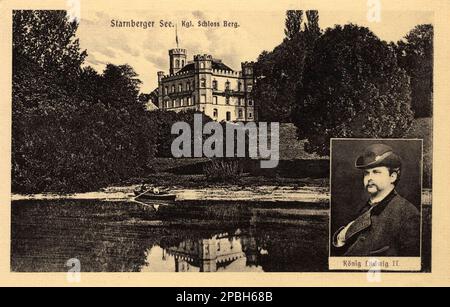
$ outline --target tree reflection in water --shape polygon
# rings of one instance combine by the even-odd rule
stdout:
[[[286,218],[272,219],[270,223],[256,222],[249,206],[242,205],[206,206],[192,204],[177,206],[156,212],[145,210],[138,204],[121,202],[83,201],[66,200],[44,201],[13,201],[12,208],[12,232],[11,269],[15,271],[36,272],[55,272],[66,271],[65,263],[68,259],[77,258],[81,263],[81,270],[86,272],[191,271],[239,271],[295,272],[312,271],[327,271],[328,224],[326,220],[313,220],[299,223],[298,219]]]

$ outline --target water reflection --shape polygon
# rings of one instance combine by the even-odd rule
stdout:
[[[255,238],[247,235],[242,235],[240,228],[232,234],[226,233],[219,233],[207,238],[195,240],[191,239],[185,240],[175,246],[166,248],[156,245],[147,250],[146,254],[147,264],[141,270],[145,272],[263,272],[262,267],[257,264],[257,259],[256,254],[259,252],[264,255],[268,255],[267,251],[261,248],[258,250]]]
[[[327,270],[327,262],[328,224],[327,220],[302,220],[296,215],[292,216],[293,209],[277,209],[272,213],[266,212],[256,218],[251,208],[245,204],[235,206],[231,204],[210,206],[191,204],[168,208],[157,213],[153,210],[147,211],[140,205],[124,202],[82,201],[68,200],[36,201],[26,200],[12,202],[11,245],[11,270],[16,272],[67,272],[66,261],[74,257],[80,260],[83,272],[234,272],[302,272]]]

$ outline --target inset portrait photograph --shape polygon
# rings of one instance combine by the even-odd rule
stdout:
[[[422,140],[390,139],[331,139],[331,179],[330,257],[421,257],[421,200],[422,178]]]

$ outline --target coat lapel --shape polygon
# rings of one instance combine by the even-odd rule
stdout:
[[[371,226],[372,221],[371,220],[371,215],[379,215],[386,207],[390,202],[397,194],[397,193],[394,189],[388,196],[379,203],[370,208],[370,205],[366,205],[363,209],[363,213],[357,218],[354,221],[347,231],[345,238],[346,241],[350,239],[362,231],[366,229]]]
[[[357,234],[371,226],[371,215],[370,210],[368,210],[356,219],[355,219],[353,223],[349,228],[345,236],[345,240],[347,241]]]

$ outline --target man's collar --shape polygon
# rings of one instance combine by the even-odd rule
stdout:
[[[397,194],[396,190],[394,188],[384,199],[377,203],[370,203],[370,199],[367,204],[373,208],[371,210],[372,214],[377,215],[381,213],[387,205]]]

